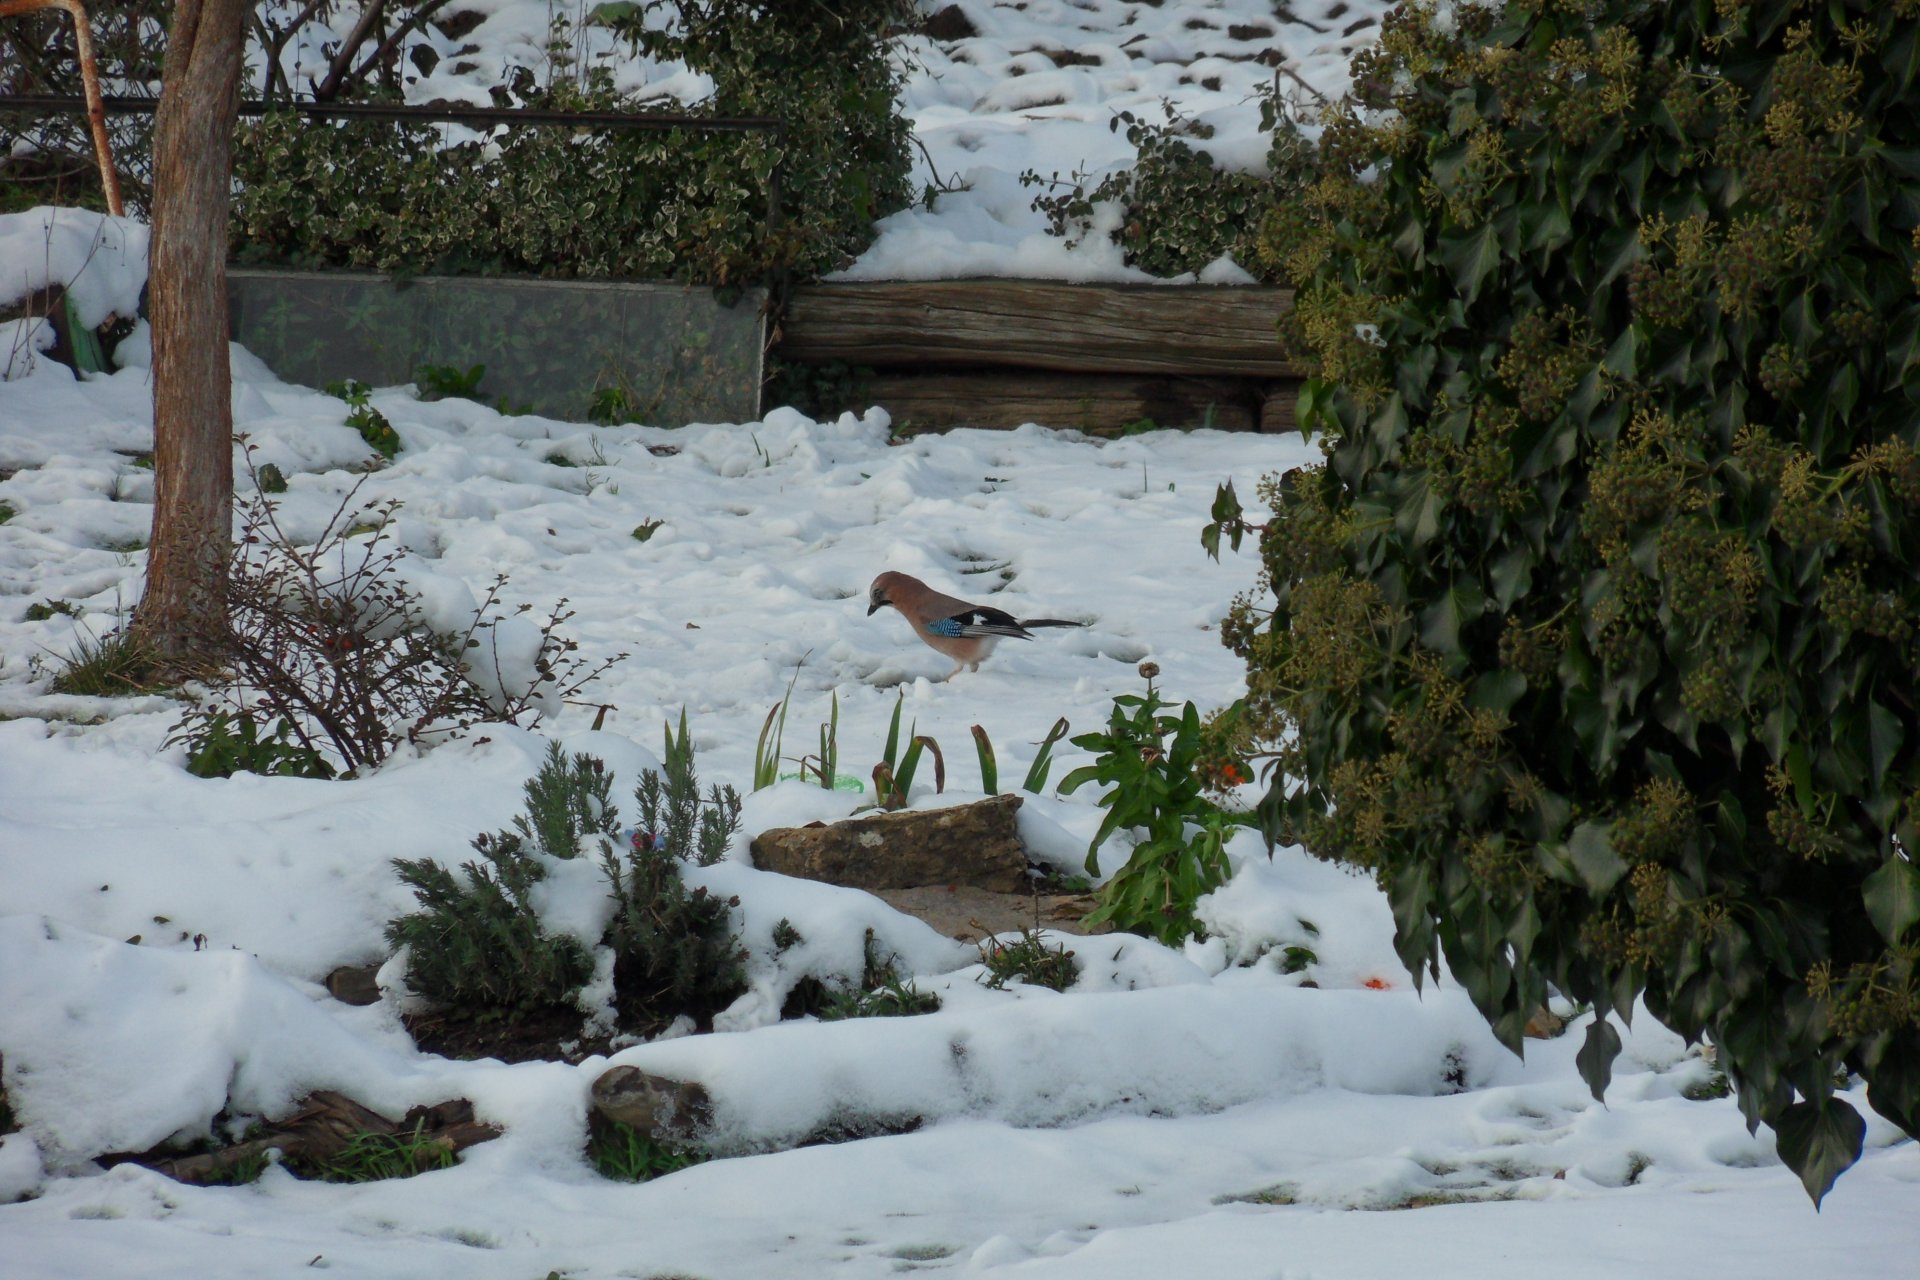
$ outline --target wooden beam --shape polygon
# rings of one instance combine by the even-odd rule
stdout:
[[[1080,373],[1145,373],[1293,378],[1301,375],[1275,335],[1275,321],[1291,304],[1291,290],[1248,286],[1080,285],[1018,280],[827,283],[795,288],[781,324],[776,350],[783,359],[808,362],[836,361],[878,369],[1000,366]]]
[[[1267,384],[1237,378],[1176,378],[1121,374],[1065,374],[1008,371],[999,373],[929,374],[880,373],[863,383],[859,400],[887,409],[899,431],[913,432],[954,427],[1012,428],[1028,423],[1108,435],[1147,424],[1158,427],[1248,431],[1260,429]]]

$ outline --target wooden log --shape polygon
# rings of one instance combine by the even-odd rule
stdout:
[[[1245,286],[1076,285],[1016,279],[918,282],[857,282],[803,286],[794,290],[777,337],[777,353],[784,359],[807,362],[838,361],[871,368],[1000,366],[1073,372],[1213,374],[1284,378],[1300,375],[1275,334],[1275,321],[1291,304],[1291,290]]]
[[[1274,382],[1263,385],[1260,392],[1259,429],[1262,433],[1279,434],[1300,430],[1296,414],[1300,384],[1296,379],[1282,382]]]
[[[1136,375],[1068,374],[1007,371],[918,375],[881,372],[862,385],[862,402],[885,407],[902,433],[957,427],[1013,428],[1029,422],[1107,436],[1148,423],[1158,427],[1185,428],[1208,426],[1223,430],[1246,431],[1260,427],[1262,385],[1245,379],[1156,377]]]

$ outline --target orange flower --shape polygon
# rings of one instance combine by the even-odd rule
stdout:
[[[1390,983],[1383,979],[1376,977],[1365,980],[1364,987],[1371,990],[1388,990],[1392,989]]]

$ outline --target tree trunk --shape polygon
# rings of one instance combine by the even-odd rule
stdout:
[[[163,90],[154,128],[155,184],[149,273],[153,360],[155,506],[146,589],[136,613],[135,635],[163,666],[181,669],[204,665],[225,625],[232,494],[232,415],[225,270],[233,133],[236,120],[248,0],[178,0],[166,52]]]

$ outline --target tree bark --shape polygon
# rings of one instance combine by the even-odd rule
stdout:
[[[179,0],[169,35],[163,88],[154,130],[155,186],[149,272],[153,359],[155,504],[146,589],[135,616],[135,635],[165,667],[188,669],[207,663],[226,621],[226,584],[231,538],[232,464],[231,382],[225,272],[233,135],[237,110],[249,0]]]

